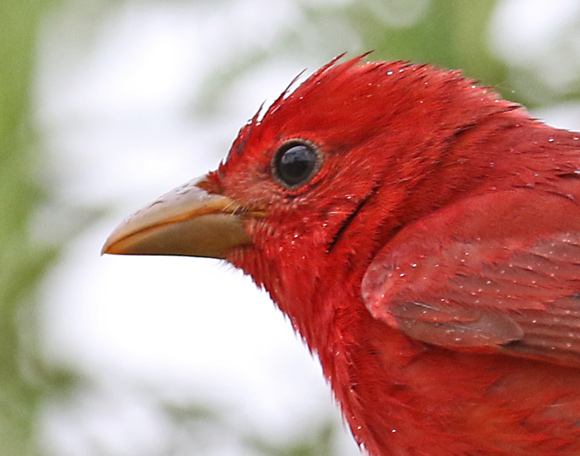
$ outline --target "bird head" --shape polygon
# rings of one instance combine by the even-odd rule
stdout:
[[[240,131],[225,161],[214,171],[170,192],[127,219],[111,234],[103,249],[103,253],[183,255],[223,258],[249,273],[258,284],[265,286],[278,304],[292,317],[292,306],[302,306],[317,287],[317,282],[331,271],[337,284],[350,271],[359,271],[360,278],[378,247],[385,244],[400,228],[473,186],[479,177],[474,161],[482,159],[473,145],[480,138],[471,134],[471,128],[496,114],[511,111],[514,106],[457,73],[404,62],[361,62],[363,56],[341,63],[334,60],[316,72],[294,90],[286,90],[264,113],[258,112]],[[485,129],[479,128],[477,135],[484,135]],[[461,168],[466,160],[471,166]]]

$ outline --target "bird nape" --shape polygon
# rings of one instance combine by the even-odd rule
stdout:
[[[262,114],[257,114],[240,131],[225,161],[214,171],[167,194],[121,224],[106,241],[103,253],[182,255],[222,258],[249,274],[258,286],[264,287],[318,358],[357,443],[370,455],[580,455],[580,134],[549,127],[530,117],[526,110],[452,71],[402,62],[363,62],[361,57],[345,62],[331,61],[293,91],[286,91]]]

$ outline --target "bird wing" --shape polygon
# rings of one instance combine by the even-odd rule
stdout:
[[[366,305],[373,315],[417,340],[451,349],[481,352],[498,352],[572,365],[580,365],[580,206],[576,198],[578,186],[574,178],[557,188],[519,188],[503,191],[492,191],[451,204],[401,230],[374,258],[365,275],[362,286],[362,294]]]

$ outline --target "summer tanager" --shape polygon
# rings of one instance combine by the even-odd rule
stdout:
[[[265,288],[318,358],[357,443],[370,455],[580,455],[580,134],[552,128],[534,119],[522,108],[454,72],[401,62],[362,62],[362,57],[342,63],[330,62],[293,91],[286,90],[263,114],[258,113],[242,128],[229,153],[218,169],[173,191],[126,220],[107,240],[104,253],[183,255],[222,258],[249,274],[258,285]]]

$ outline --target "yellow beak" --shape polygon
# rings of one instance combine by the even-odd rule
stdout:
[[[102,253],[113,254],[146,255],[173,255],[224,258],[227,252],[233,247],[251,244],[251,240],[242,223],[243,218],[249,214],[247,210],[229,198],[222,195],[208,193],[197,185],[204,180],[200,178],[192,181],[167,193],[143,209],[130,216],[117,227],[108,238],[103,247]]]

